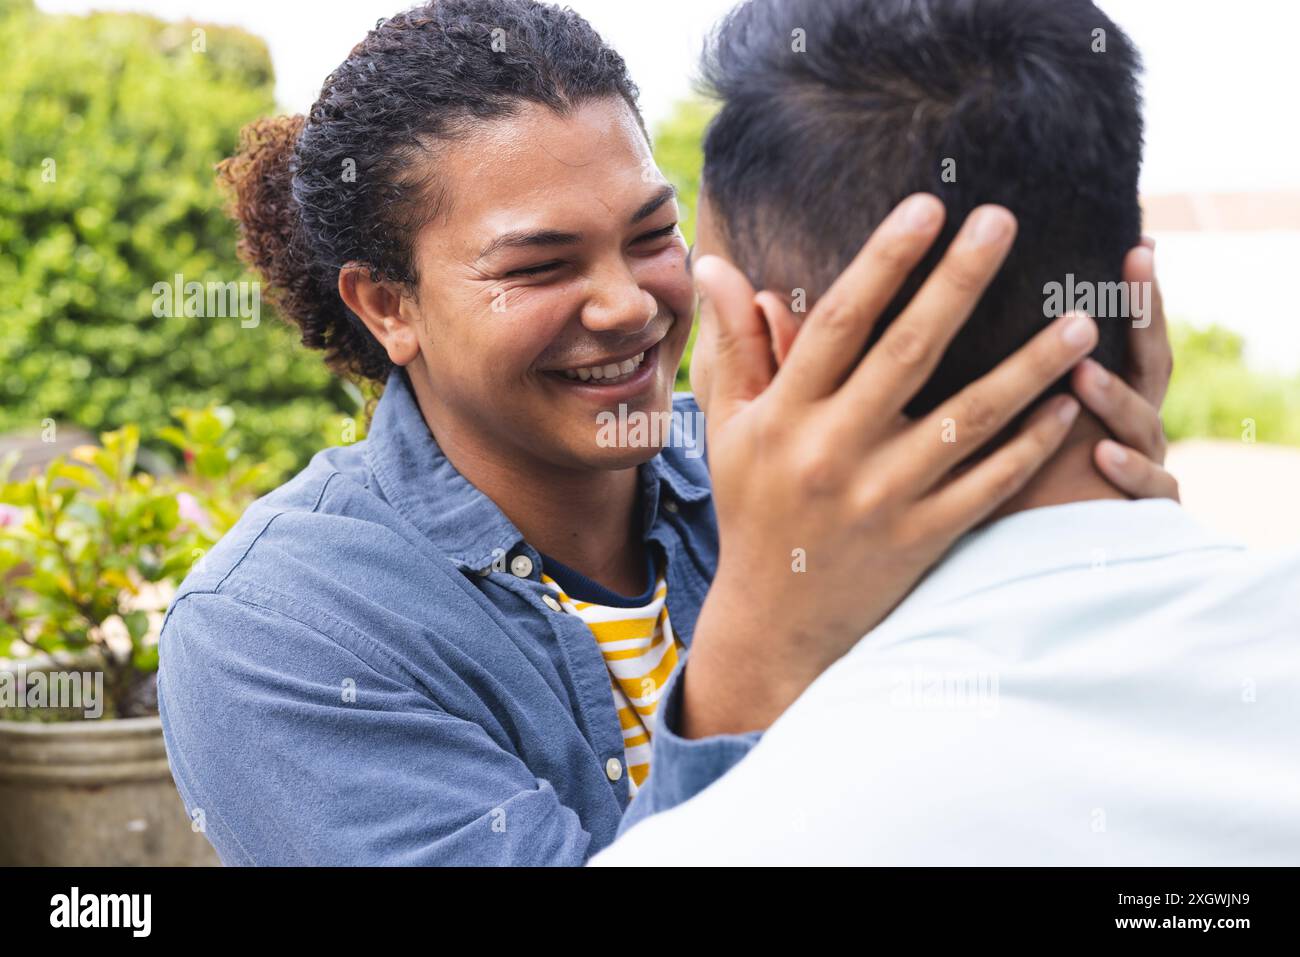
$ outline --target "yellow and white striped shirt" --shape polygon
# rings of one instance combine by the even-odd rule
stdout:
[[[580,617],[592,631],[610,673],[613,697],[622,729],[630,793],[634,795],[649,774],[652,737],[660,692],[677,665],[682,646],[675,636],[669,621],[666,603],[666,580],[658,577],[650,603],[635,607],[622,607],[590,603],[570,598],[555,579],[543,573],[540,580],[553,590],[565,611]]]

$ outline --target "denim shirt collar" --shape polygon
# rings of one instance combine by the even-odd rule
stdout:
[[[479,572],[489,568],[498,556],[512,552],[523,542],[522,534],[493,501],[465,478],[446,457],[427,426],[403,368],[392,371],[372,419],[366,443],[366,458],[387,501],[461,567]],[[681,502],[694,503],[710,497],[710,489],[693,481],[660,454],[639,467],[645,533],[647,538],[661,519],[661,510],[666,494]]]

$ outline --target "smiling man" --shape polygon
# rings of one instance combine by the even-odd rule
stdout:
[[[679,450],[599,444],[597,413],[622,406],[644,414],[667,410],[695,306],[673,188],[654,169],[624,66],[580,18],[556,8],[511,0],[457,0],[421,7],[382,23],[332,76],[310,116],[258,123],[223,174],[235,197],[244,255],[269,279],[279,307],[340,371],[387,383],[364,443],[323,453],[302,474],[255,505],[189,577],[170,610],[161,642],[160,703],[173,771],[186,802],[227,864],[576,864],[611,838],[623,810],[647,777],[656,694],[688,645],[717,554],[705,464]],[[724,736],[686,748],[678,774],[711,776],[752,740]],[[504,57],[476,38],[505,27],[516,44]],[[340,156],[358,162],[356,187],[338,179]]]

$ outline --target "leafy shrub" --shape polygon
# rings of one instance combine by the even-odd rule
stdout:
[[[46,16],[11,0],[0,7],[0,234],[0,431],[35,427],[48,418],[99,432],[135,422],[148,434],[169,423],[169,408],[224,403],[236,410],[243,447],[280,475],[301,465],[320,445],[320,433],[333,414],[353,408],[342,387],[268,310],[256,327],[244,328],[240,317],[204,318],[176,308],[163,318],[154,317],[156,283],[250,281],[235,257],[235,227],[223,214],[213,166],[234,150],[242,124],[274,110],[271,63],[262,41],[238,29],[171,23],[140,15]]]
[[[670,116],[654,130],[655,160],[661,171],[677,189],[682,231],[688,243],[694,243],[695,227],[695,213],[697,208],[702,164],[702,137],[716,107],[703,100],[692,99],[681,102]],[[689,365],[697,330],[693,329],[678,371],[676,388],[689,392]]]
[[[1167,434],[1171,440],[1198,437],[1242,439],[1252,425],[1255,441],[1300,446],[1300,378],[1252,371],[1244,362],[1242,337],[1217,325],[1202,329],[1182,324],[1172,324],[1171,335],[1175,358],[1174,374],[1163,411]]]
[[[102,435],[102,446],[83,446],[52,461],[43,472],[9,482],[10,464],[0,464],[0,655],[63,654],[83,660],[88,652],[103,675],[109,713],[118,717],[149,711],[153,706],[148,684],[158,662],[157,639],[165,607],[183,578],[269,482],[269,468],[238,457],[230,443],[233,414],[228,408],[213,407],[202,410],[179,409],[180,427],[166,426],[158,436],[180,450],[186,469],[174,475],[158,477],[135,469],[140,433],[134,424]]]

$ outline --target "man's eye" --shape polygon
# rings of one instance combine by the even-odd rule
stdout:
[[[550,262],[539,265],[510,271],[506,275],[507,277],[540,275],[557,269],[562,264],[558,262]]]
[[[668,237],[674,234],[679,223],[675,222],[663,228],[643,235],[637,238],[634,242],[639,242]]]

